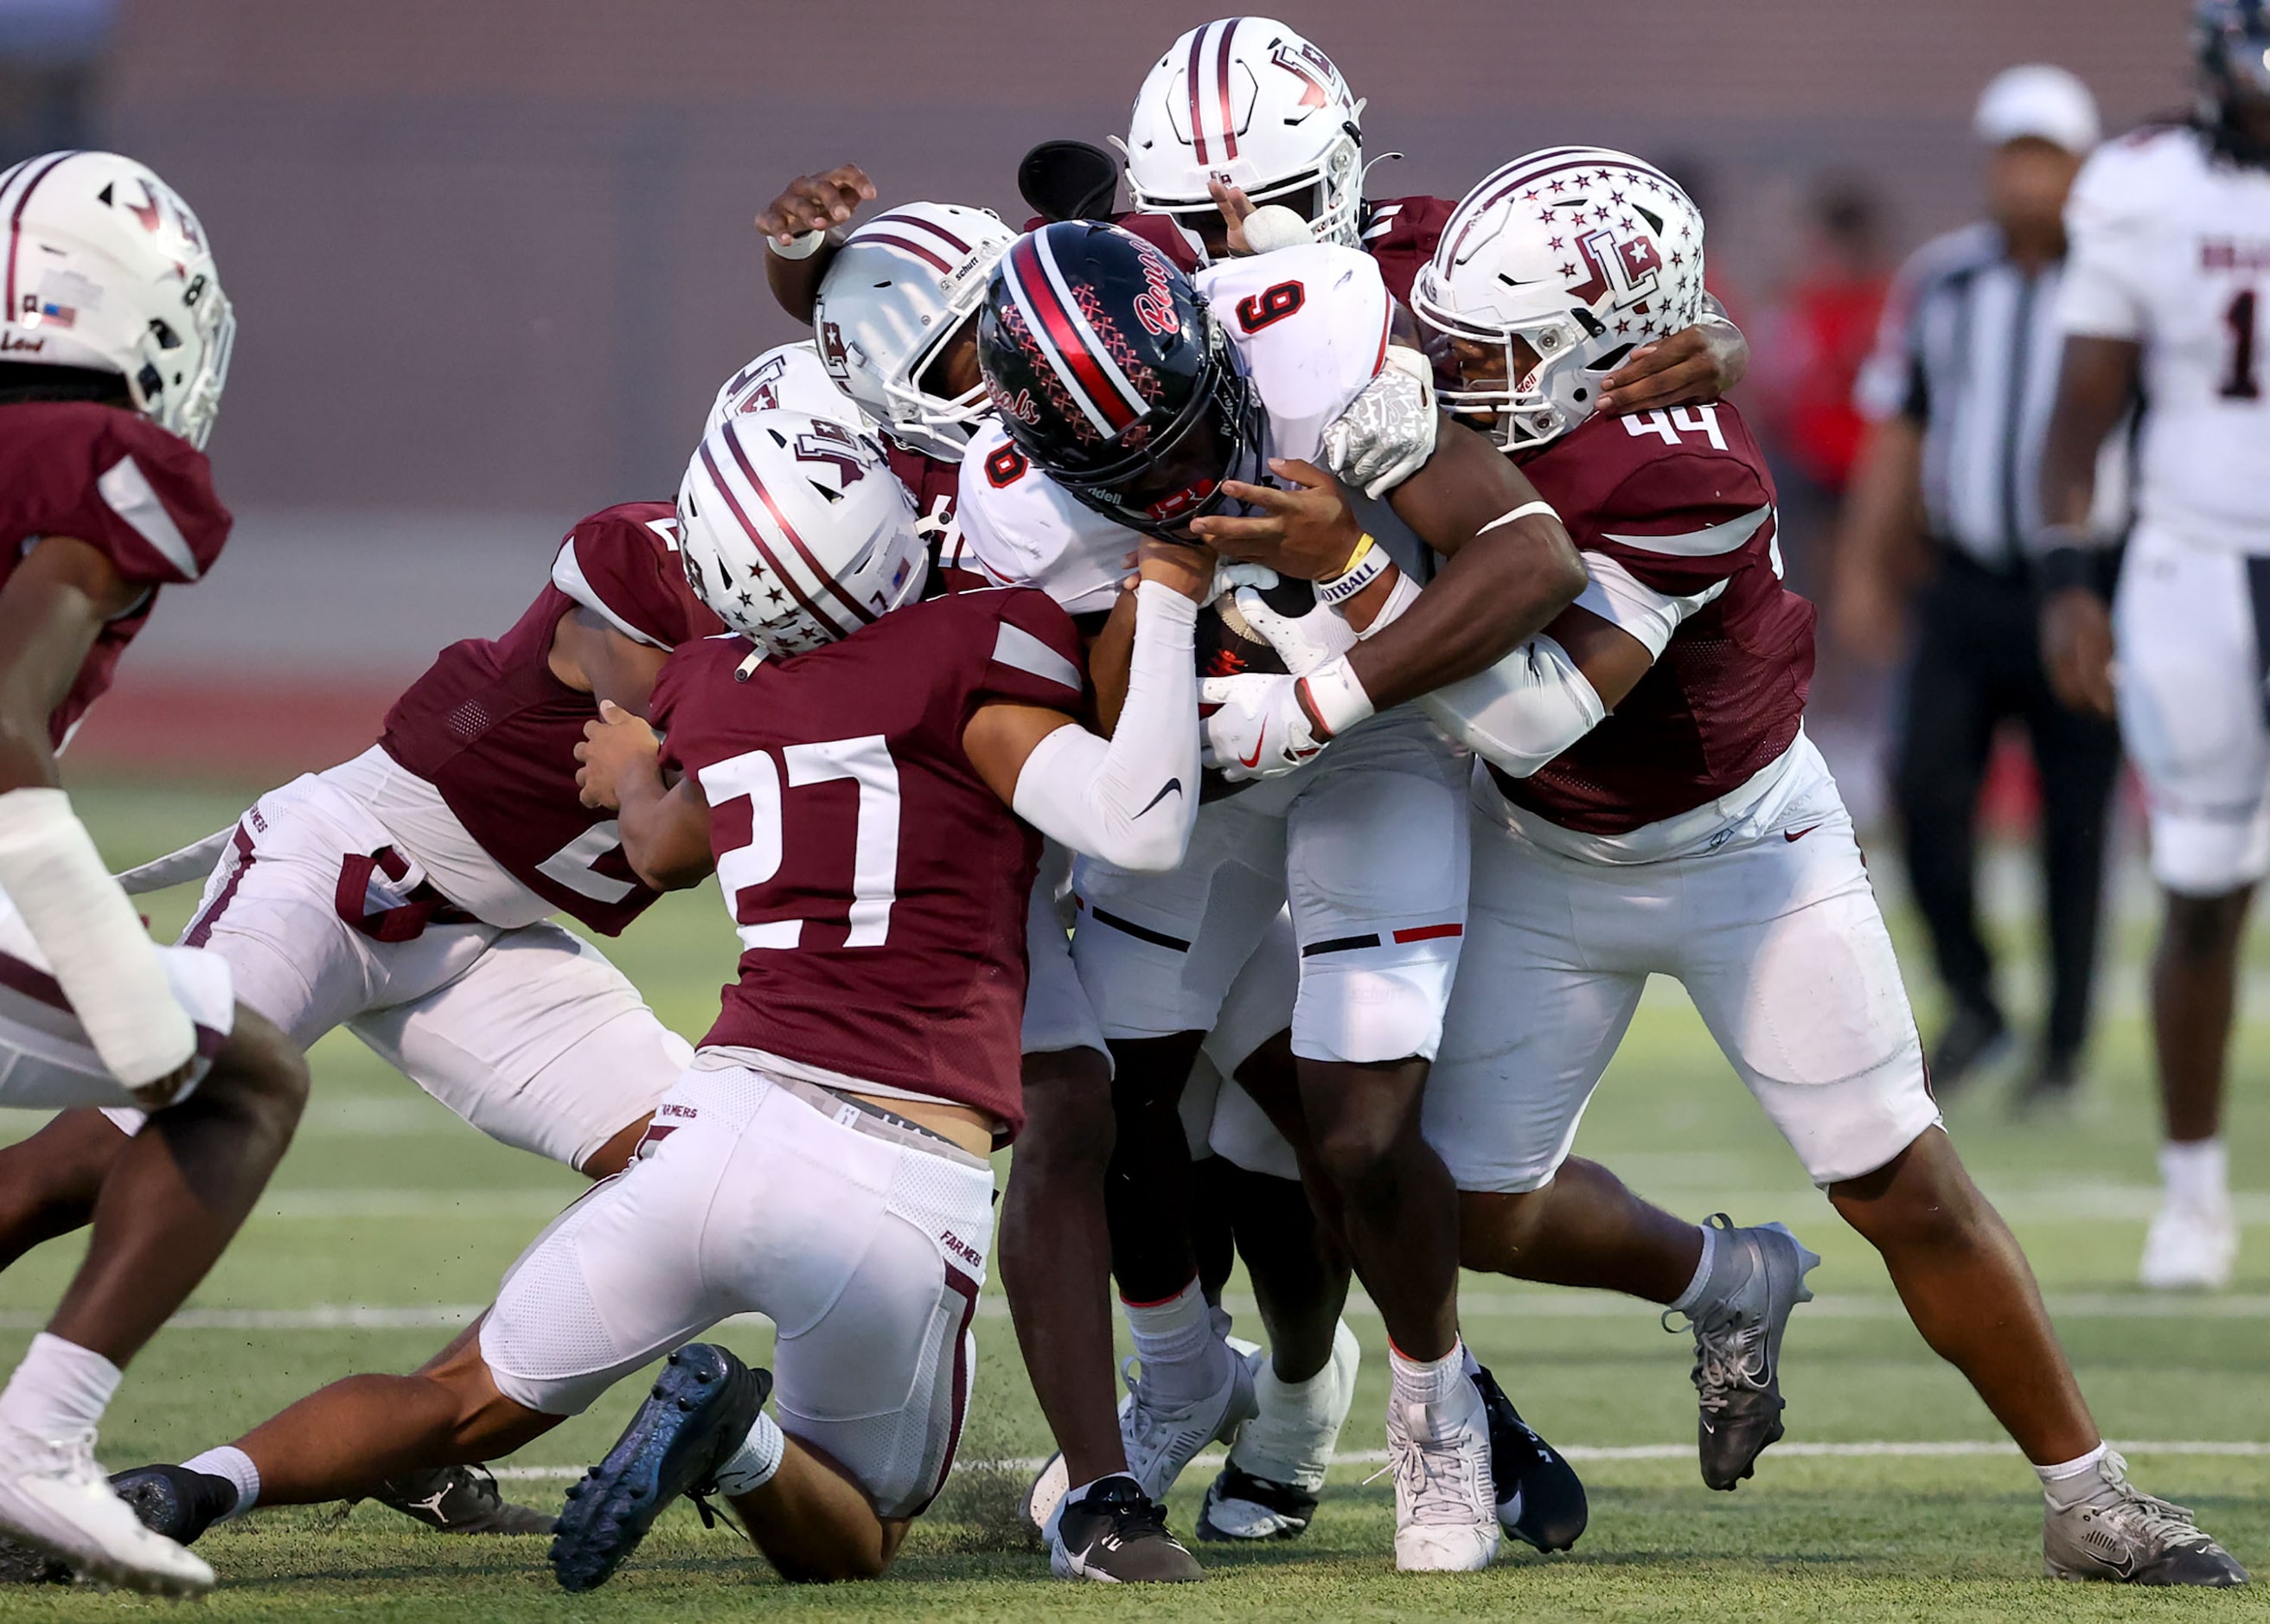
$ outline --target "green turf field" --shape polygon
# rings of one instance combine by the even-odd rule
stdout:
[[[886,1583],[802,1592],[779,1586],[742,1545],[680,1509],[609,1590],[572,1599],[553,1587],[539,1541],[443,1539],[371,1508],[264,1512],[201,1545],[225,1582],[201,1617],[708,1620],[775,1610],[813,1617],[1314,1617],[1993,1619],[2270,1617],[2270,1592],[2170,1597],[2040,1581],[2038,1489],[1973,1397],[1909,1330],[1873,1255],[1843,1232],[1720,1061],[1676,989],[1658,982],[1586,1123],[1579,1146],[1684,1214],[1786,1219],[1826,1259],[1785,1346],[1790,1438],[1735,1494],[1706,1492],[1693,1465],[1689,1345],[1636,1303],[1469,1279],[1465,1328],[1532,1420],[1577,1458],[1592,1494],[1592,1528],[1570,1556],[1508,1555],[1487,1576],[1414,1581],[1391,1571],[1391,1487],[1366,1464],[1343,1467],[1308,1539],[1257,1554],[1199,1548],[1213,1576],[1203,1588],[1133,1594],[1047,1582],[1043,1561],[1005,1539],[1010,1474],[965,1472]],[[134,1368],[104,1430],[103,1458],[115,1468],[226,1441],[310,1387],[351,1370],[405,1368],[442,1343],[578,1180],[483,1139],[341,1037],[315,1051],[316,1098],[262,1211],[191,1306]],[[2130,1284],[2155,1179],[2135,968],[2144,936],[2131,922],[2108,970],[2108,1018],[2087,1098],[2071,1117],[2014,1126],[1988,1089],[1953,1108],[1957,1140],[2027,1244],[2103,1425],[2115,1440],[2192,1446],[2129,1451],[2139,1481],[2186,1504],[2270,1583],[2270,1004],[2259,995],[2239,1049],[2232,1160],[2249,1235],[2239,1284],[2216,1299],[2148,1299]],[[612,951],[672,1025],[698,1036],[732,953],[714,890],[667,901]],[[105,852],[122,865],[230,821],[242,802],[226,791],[109,790],[80,797]],[[996,1293],[989,1295],[970,1455],[1034,1457],[1048,1448]],[[544,1505],[614,1435],[639,1389],[630,1386],[503,1465],[517,1496]],[[0,1353],[13,1360],[78,1254],[53,1244],[0,1281]],[[1344,1451],[1377,1450],[1385,1359],[1377,1318],[1351,1311],[1368,1362]],[[27,1591],[0,1597],[5,1615],[108,1618],[149,1606],[132,1598]],[[1205,1473],[1197,1469],[1174,1498],[1174,1524],[1187,1534]],[[172,931],[194,899],[186,890],[157,899],[156,923]],[[721,1339],[760,1357],[764,1331],[734,1325]],[[1935,1453],[1850,1445],[1957,1445]]]

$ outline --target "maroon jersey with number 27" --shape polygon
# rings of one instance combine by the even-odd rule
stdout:
[[[841,641],[790,659],[765,661],[736,679],[752,646],[738,637],[716,637],[680,648],[656,686],[653,722],[664,733],[664,762],[697,778],[708,804],[718,879],[745,951],[704,1046],[755,1048],[809,1066],[979,1109],[1014,1133],[1022,1123],[1019,1036],[1027,979],[1026,916],[1040,841],[981,780],[962,751],[964,728],[979,707],[998,701],[1079,712],[1084,687],[1080,641],[1067,614],[1041,591],[1013,588],[959,593],[896,610]]]

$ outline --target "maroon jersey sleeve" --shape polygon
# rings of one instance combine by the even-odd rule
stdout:
[[[199,580],[218,557],[229,532],[232,518],[213,491],[206,456],[185,441],[131,412],[89,403],[17,404],[0,409],[0,504],[10,540],[30,536],[70,536],[101,550],[128,582],[147,587]]]
[[[1408,306],[1413,281],[1420,269],[1431,258],[1443,228],[1457,205],[1451,200],[1424,195],[1374,202],[1368,208],[1361,240],[1362,248],[1377,262],[1384,279],[1397,300]]]
[[[1110,223],[1145,240],[1160,249],[1178,270],[1190,276],[1201,267],[1198,255],[1179,226],[1167,215],[1132,211],[1115,215]],[[1027,232],[1037,231],[1049,223],[1044,217],[1034,216],[1022,227]]]
[[[982,605],[989,619],[995,618],[990,657],[972,691],[973,706],[995,701],[1041,706],[1079,715],[1084,709],[1087,690],[1082,640],[1069,614],[1044,593],[1030,588],[996,589],[1000,601]]]
[[[675,510],[671,503],[644,502],[618,505],[585,518],[564,538],[552,571],[552,583],[575,604],[598,613],[622,634],[642,643],[664,649],[722,629],[716,619],[694,596],[679,564]]]
[[[1578,459],[1570,501],[1555,503],[1579,548],[1613,557],[1642,584],[1673,597],[1690,596],[1727,580],[1750,561],[1754,552],[1772,544],[1775,495],[1763,457],[1737,412],[1724,404],[1592,420],[1565,441],[1570,458]]]

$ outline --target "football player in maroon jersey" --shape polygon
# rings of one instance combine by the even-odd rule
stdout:
[[[355,1376],[312,1395],[230,1446],[234,1472],[157,1466],[125,1475],[146,1516],[184,1539],[252,1502],[297,1503],[360,1493],[386,1473],[493,1455],[537,1437],[662,1353],[679,1350],[621,1442],[571,1494],[553,1553],[556,1576],[571,1591],[604,1583],[668,1502],[684,1493],[722,1494],[784,1576],[821,1581],[879,1574],[950,1472],[974,1374],[973,1320],[989,1248],[993,1188],[986,1153],[1020,1127],[1018,1045],[1027,895],[1042,832],[1136,867],[1170,868],[1186,846],[1198,771],[1191,627],[1213,567],[1202,551],[1154,546],[1142,560],[1127,695],[1109,744],[1076,725],[1087,703],[1081,644],[1068,618],[1042,593],[984,590],[918,602],[927,567],[909,499],[872,435],[803,413],[762,412],[730,418],[697,450],[678,503],[687,574],[734,634],[691,642],[664,666],[652,707],[668,740],[612,704],[582,750],[584,798],[619,815],[630,871],[656,889],[718,875],[745,951],[715,1027],[660,1108],[630,1169],[571,1207],[516,1264],[481,1325],[413,1376]],[[777,1324],[776,1378],[689,1339],[723,1316],[753,1309]]]
[[[224,385],[234,320],[196,215],[144,165],[108,152],[64,152],[33,158],[0,174],[0,214],[9,221],[0,330],[0,1105],[33,1109],[106,1104],[149,1111],[152,1129],[62,1211],[33,1215],[45,1234],[92,1222],[89,1252],[61,1303],[0,1394],[0,1530],[99,1580],[157,1594],[189,1595],[211,1587],[212,1572],[193,1554],[145,1530],[108,1484],[92,1453],[97,1426],[129,1361],[185,1299],[236,1232],[288,1144],[306,1096],[306,1067],[281,1034],[234,1000],[229,965],[213,955],[155,946],[59,788],[55,758],[169,584],[194,583],[211,567],[231,528],[202,450]]]
[[[1702,1468],[1712,1487],[1732,1488],[1782,1431],[1778,1345],[1814,1258],[1783,1227],[1700,1228],[1640,1201],[1605,1170],[1568,1158],[1578,1121],[1653,973],[1682,982],[1725,1054],[1841,1214],[1878,1249],[1919,1332],[1964,1374],[2042,1475],[2045,1554],[2054,1576],[2216,1586],[2244,1582],[2245,1573],[2180,1509],[2133,1490],[2095,1427],[2014,1236],[1966,1174],[1939,1119],[1893,950],[1836,784],[1801,728],[1813,656],[1813,607],[1782,586],[1771,474],[1732,404],[1607,419],[1594,414],[1599,382],[1628,345],[1690,317],[1701,292],[1702,220],[1676,184],[1642,160],[1599,149],[1556,147],[1502,167],[1461,203],[1413,293],[1456,377],[1445,405],[1487,420],[1583,549],[1591,582],[1575,604],[1494,670],[1423,696],[1425,708],[1479,755],[1471,930],[1426,1103],[1427,1130],[1462,1190],[1462,1251],[1469,1268],[1625,1291],[1687,1315],[1694,1324]],[[1353,679],[1380,698],[1411,698],[1434,612],[1489,612],[1387,574],[1349,603],[1360,641],[1339,674],[1235,679],[1254,703],[1210,747],[1235,752],[1257,716],[1318,734],[1307,692]],[[1198,526],[1217,546],[1329,578],[1356,530],[1344,501],[1314,471],[1291,471],[1306,488],[1295,495],[1240,489],[1271,515]]]

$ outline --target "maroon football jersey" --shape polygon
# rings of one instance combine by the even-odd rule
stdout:
[[[1443,228],[1458,204],[1452,200],[1424,195],[1367,203],[1360,243],[1379,265],[1382,276],[1396,300],[1409,306],[1413,283],[1420,269],[1431,258]]]
[[[973,563],[963,562],[961,531],[956,514],[961,462],[944,461],[900,443],[885,434],[884,443],[889,467],[913,500],[916,516],[916,530],[928,547],[932,572],[927,596],[988,584]]]
[[[594,697],[562,683],[550,670],[549,655],[558,622],[578,606],[593,610],[633,640],[664,649],[716,633],[722,624],[694,596],[679,563],[673,505],[649,501],[612,507],[580,522],[563,541],[549,583],[514,627],[494,641],[471,640],[450,646],[397,701],[386,717],[381,745],[401,766],[435,786],[450,811],[499,865],[547,901],[597,931],[617,934],[657,897],[632,874],[610,815],[580,804],[574,753],[596,711]]]
[[[685,646],[665,666],[654,704],[666,763],[695,775],[708,801],[719,881],[746,951],[704,1045],[755,1048],[809,1066],[969,1106],[1015,1130],[1022,1123],[1019,1033],[1027,979],[1026,915],[1040,842],[984,784],[962,753],[962,732],[976,708],[995,700],[1078,711],[1083,697],[1080,641],[1068,616],[1042,592],[1020,588],[954,593],[893,612],[841,641],[736,676],[752,646],[730,636]]]
[[[59,747],[91,703],[110,686],[120,656],[149,618],[160,585],[196,582],[211,567],[226,540],[233,519],[212,490],[209,461],[189,442],[130,410],[89,403],[24,403],[0,406],[0,586],[40,538],[56,535],[81,540],[100,551],[129,584],[149,589],[128,613],[103,626],[63,702],[49,716],[50,742]]]
[[[1723,590],[1681,623],[1661,656],[1607,719],[1538,773],[1524,780],[1493,775],[1511,802],[1576,832],[1613,836],[1688,811],[1733,790],[1789,749],[1799,731],[1814,661],[1813,604],[1784,586],[1774,514],[1775,487],[1764,457],[1735,407],[1725,404],[1594,419],[1520,461],[1524,471],[1557,511],[1581,551],[1614,560],[1643,585],[1673,597]]]

